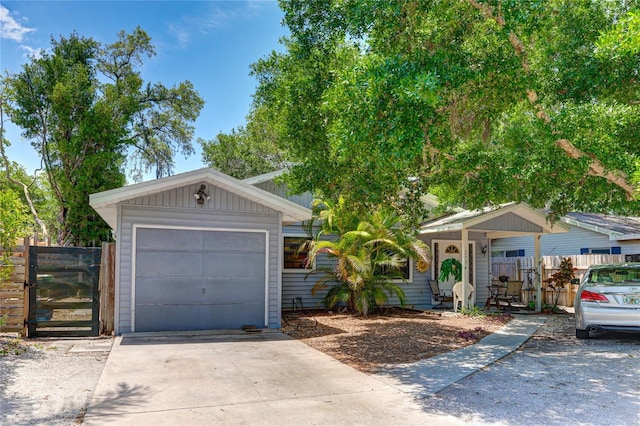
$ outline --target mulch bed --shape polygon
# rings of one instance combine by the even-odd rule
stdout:
[[[500,328],[513,317],[507,314],[479,316],[464,315],[447,312],[428,312],[397,308],[390,308],[371,314],[365,318],[355,315],[343,313],[338,314],[325,311],[313,311],[291,312],[283,314],[283,332],[361,371],[373,373],[391,365],[409,363],[441,354],[475,343],[482,338]]]

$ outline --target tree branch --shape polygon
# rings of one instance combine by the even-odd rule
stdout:
[[[588,175],[603,178],[624,190],[628,201],[634,199],[635,193],[633,186],[629,184],[627,175],[619,171],[608,171],[604,165],[598,158],[593,155],[585,153],[575,146],[568,139],[558,139],[555,144],[566,153],[568,157],[575,159],[587,157],[590,159],[589,170]],[[542,105],[538,102],[539,98],[535,90],[531,89],[527,89],[526,93],[529,101],[536,111],[536,116],[547,125],[551,125],[552,120]],[[500,28],[504,28],[505,24],[504,18],[501,14],[495,15],[492,6],[482,4],[475,0],[468,0],[469,4],[481,11],[486,18],[494,21]],[[530,69],[524,44],[512,30],[509,34],[509,40],[515,51],[518,56],[522,56],[522,69],[528,74]]]
[[[9,182],[15,185],[18,185],[22,187],[25,198],[35,222],[40,228],[42,230],[43,236],[46,240],[49,236],[48,229],[45,223],[39,216],[30,196],[29,188],[26,184],[15,179],[11,176],[10,169],[10,164],[4,148],[4,100],[0,100],[0,154],[4,164],[6,176]]]
[[[627,175],[618,171],[608,171],[601,161],[594,156],[586,153],[577,148],[569,141],[565,139],[558,139],[555,144],[564,151],[570,158],[577,159],[588,157],[591,161],[589,165],[589,175],[603,178],[624,190],[628,201],[630,201],[634,198],[635,190],[627,181]]]

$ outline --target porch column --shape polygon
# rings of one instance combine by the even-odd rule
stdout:
[[[469,271],[469,265],[468,230],[464,227],[461,232],[461,253],[462,275],[462,307],[468,307],[467,300],[468,297],[466,284],[468,283]]]
[[[542,292],[541,287],[542,268],[540,252],[540,239],[542,234],[535,233],[534,236],[534,254],[535,278],[536,300],[536,312],[541,312],[542,308]]]

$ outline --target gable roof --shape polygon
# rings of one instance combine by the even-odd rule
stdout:
[[[283,224],[290,224],[308,220],[311,216],[311,211],[290,201],[210,168],[204,168],[159,179],[135,184],[90,195],[89,203],[114,230],[116,225],[118,203],[140,197],[197,183],[205,182],[210,185],[216,186],[223,189],[282,213]]]
[[[568,232],[570,227],[560,222],[553,224],[548,221],[544,213],[524,203],[507,203],[500,205],[487,207],[476,210],[464,210],[460,212],[423,223],[420,230],[420,234],[432,234],[444,232],[460,231],[464,229],[486,233],[488,238],[496,238],[530,234],[535,233],[555,233]]]
[[[610,240],[625,240],[640,239],[640,217],[626,216],[620,216],[590,213],[572,212],[562,218],[563,222],[577,227],[606,235],[608,235]]]

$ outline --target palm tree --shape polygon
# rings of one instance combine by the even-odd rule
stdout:
[[[333,268],[317,268],[308,274],[322,274],[312,288],[312,294],[329,289],[323,301],[329,309],[342,301],[366,317],[371,307],[386,304],[389,295],[395,295],[403,305],[405,301],[405,293],[393,280],[401,279],[404,283],[405,278],[401,271],[410,257],[416,261],[420,272],[426,271],[431,260],[431,254],[427,245],[404,228],[398,215],[382,209],[377,210],[363,217],[358,217],[341,203],[335,204],[327,201],[315,200],[313,207],[313,219],[306,224],[308,232],[316,231],[309,243],[308,261],[311,265],[319,255],[326,255],[336,263]]]

